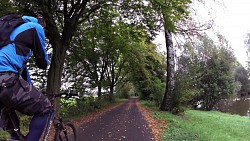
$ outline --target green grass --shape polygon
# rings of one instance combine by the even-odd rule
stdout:
[[[185,111],[183,116],[177,116],[170,114],[166,112],[161,112],[154,108],[153,116],[161,119],[167,121],[167,125],[166,130],[163,134],[164,141],[250,141],[250,117],[244,117],[236,115],[232,115],[224,113],[213,111],[209,111],[187,110]],[[154,107],[147,102],[143,101],[142,104],[147,106]]]
[[[23,115],[19,113],[18,112],[21,123],[20,121],[21,131],[21,132],[25,134],[28,133],[28,123],[30,122],[31,118],[31,117]],[[0,139],[3,140],[1,139],[6,139],[10,137],[9,133],[2,130],[0,130]]]

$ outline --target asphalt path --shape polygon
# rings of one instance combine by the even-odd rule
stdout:
[[[78,129],[78,141],[154,141],[154,139],[150,129],[146,121],[139,110],[138,111],[137,103],[136,105],[137,99],[136,98],[132,98],[125,102],[121,105],[105,113],[101,116],[85,124],[81,125]]]

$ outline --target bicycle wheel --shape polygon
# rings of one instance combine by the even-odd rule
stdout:
[[[60,127],[56,129],[55,136],[55,141],[76,141],[76,129],[74,125],[70,122],[64,122],[64,127]]]

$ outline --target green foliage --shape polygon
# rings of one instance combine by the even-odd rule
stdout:
[[[10,13],[12,13],[16,12],[16,8],[12,3],[10,0],[1,0],[0,5],[0,17]]]
[[[153,81],[152,85],[153,84],[152,88],[153,88],[151,96],[152,96],[153,100],[154,101],[156,106],[160,106],[161,103],[163,99],[166,87],[166,83],[164,81],[162,82],[159,78],[155,77],[154,78],[152,81]]]
[[[158,13],[162,16],[160,21],[165,21],[162,23],[166,24],[163,26],[165,27],[172,32],[176,32],[178,30],[177,23],[180,22],[187,20],[189,16],[189,7],[192,2],[191,0],[181,0],[175,1],[157,0],[153,0],[155,1],[151,1],[154,8]]]
[[[157,101],[158,104],[161,98],[162,100],[161,96],[165,93],[161,91],[165,81],[165,77],[164,75],[166,70],[164,70],[165,68],[165,57],[161,54],[156,51],[156,47],[152,44],[140,44],[143,48],[136,57],[132,59],[136,61],[132,64],[130,64],[131,71],[129,80],[132,81],[141,95],[140,96],[141,99],[148,99],[148,101],[151,97],[155,97]]]
[[[225,64],[226,60],[223,59],[216,55],[214,55],[209,59],[208,58],[207,63],[205,69],[202,73],[200,80],[199,88],[201,88],[201,95],[200,93],[201,98],[205,100],[205,106],[206,110],[211,110],[216,102],[223,98],[227,98],[230,94],[233,94],[234,90],[234,82],[230,65]]]
[[[159,111],[159,110],[158,106],[157,108],[154,102],[145,100],[140,100],[140,103],[145,106],[149,108],[154,110],[155,111]]]
[[[65,74],[71,74],[73,75],[72,79],[74,80],[74,87],[85,88],[87,87],[91,89],[98,87],[99,89],[103,89],[111,91],[116,86],[123,82],[129,73],[131,64],[135,62],[133,57],[141,53],[136,53],[141,49],[137,49],[143,47],[139,46],[144,40],[145,34],[143,35],[141,30],[119,19],[119,12],[115,8],[109,7],[103,7],[98,10],[90,20],[91,22],[84,22],[81,26],[77,32],[79,36],[76,36],[72,45],[73,47],[70,54],[75,54],[68,56],[69,60],[68,64],[69,68],[75,67],[79,69],[67,69]],[[85,35],[85,38],[84,38],[80,35]],[[84,86],[83,84],[87,84]]]
[[[0,131],[0,139],[6,139],[10,137],[11,136],[7,133],[9,132],[1,131]]]
[[[169,1],[164,1],[160,0],[154,1],[129,0],[123,1],[109,1],[105,0],[97,1],[64,1],[60,0],[56,1],[41,1],[21,0],[15,2],[23,13],[32,13],[39,11],[43,13],[47,26],[47,34],[53,49],[53,55],[48,77],[48,84],[47,88],[49,92],[56,92],[60,90],[61,80],[65,83],[73,83],[74,89],[84,92],[84,91],[98,87],[98,96],[101,96],[101,90],[108,90],[112,95],[115,88],[121,81],[133,79],[133,83],[140,89],[141,96],[145,99],[149,99],[152,93],[157,100],[158,104],[160,100],[163,86],[161,84],[159,89],[154,85],[155,81],[160,84],[154,77],[158,77],[162,82],[165,81],[165,65],[155,52],[155,47],[149,42],[162,27],[161,23],[165,23],[169,30],[174,31],[176,22],[186,19],[188,15],[189,0]],[[67,60],[66,64],[64,66],[64,60]],[[130,75],[131,70],[135,71]],[[166,22],[162,22],[165,17]],[[62,72],[64,67],[66,71]]]
[[[250,91],[249,85],[250,85],[248,78],[249,77],[248,74],[247,70],[244,67],[240,66],[238,67],[236,67],[234,71],[234,78],[237,83],[238,81],[238,86],[239,86],[238,90],[236,92],[239,96],[243,96],[248,94]]]
[[[121,84],[116,87],[116,89],[117,97],[123,99],[125,98],[126,99],[130,98],[130,96],[135,96],[136,92],[136,90],[133,84],[129,82],[126,83],[122,84]]]
[[[206,36],[202,36],[204,37],[200,37],[198,41],[192,44],[188,42],[184,47],[182,54],[178,59],[178,68],[176,78],[176,107],[186,106],[193,100],[204,100],[204,105],[206,110],[211,110],[216,102],[223,98],[226,98],[234,93],[234,80],[232,75],[235,59],[226,41],[222,39],[219,46],[215,45],[213,41]]]
[[[61,108],[60,112],[63,117],[66,118],[70,118],[70,119],[79,117],[80,116],[85,115],[96,110],[100,109],[105,106],[109,103],[106,99],[98,99],[92,96],[88,96],[90,97],[82,97],[78,99],[62,99],[61,102]]]
[[[68,69],[66,74],[73,74],[74,83],[81,88],[82,84],[86,77],[88,81],[87,85],[91,88],[100,87],[105,89],[112,88],[112,86],[118,86],[120,82],[122,84],[132,80],[135,85],[139,87],[143,97],[149,98],[152,90],[154,90],[151,75],[153,74],[164,82],[164,57],[160,54],[156,52],[156,46],[153,45],[147,42],[146,34],[132,25],[119,20],[117,20],[117,15],[112,15],[112,13],[106,13],[106,20],[96,17],[91,19],[93,24],[86,23],[87,29],[78,30],[80,35],[84,34],[87,38],[81,38],[81,36],[75,38],[74,47],[72,50],[74,56],[69,56],[70,59],[69,66],[78,68],[76,73],[76,69]],[[101,11],[105,10],[105,8],[100,10],[100,14],[104,14]],[[124,92],[119,94],[127,97]],[[113,14],[117,12],[118,11],[114,11]],[[109,22],[116,20],[116,22]],[[84,45],[84,48],[80,47]]]
[[[18,112],[17,114],[18,114],[20,120],[20,124],[21,132],[25,135],[28,133],[29,129],[29,124],[31,120],[32,117],[31,116],[27,116],[22,114]],[[9,133],[2,130],[0,132],[0,139],[6,139],[10,138],[10,134]]]
[[[168,25],[169,27],[184,17],[188,14],[187,10],[189,1],[146,1],[137,0],[115,1],[110,2],[106,0],[96,1],[89,1],[85,3],[85,1],[64,1],[60,0],[51,2],[49,1],[42,1],[20,0],[15,2],[23,13],[34,13],[39,10],[43,14],[48,26],[48,36],[53,49],[53,59],[49,71],[49,77],[56,77],[54,78],[48,78],[48,84],[53,84],[56,86],[48,85],[48,91],[59,91],[60,80],[76,82],[73,86],[77,89],[85,91],[85,87],[104,89],[109,89],[111,93],[115,86],[128,74],[129,68],[133,62],[133,57],[137,58],[145,43],[154,37],[157,31],[161,29],[159,24],[162,18],[161,14],[165,14],[168,19]],[[151,92],[146,86],[152,86],[151,80],[142,82],[144,95],[148,98]],[[65,66],[66,70],[62,73],[65,55],[69,61]],[[141,70],[142,76],[148,78],[148,72]],[[143,67],[151,67],[152,65],[143,66],[143,61],[135,63],[139,64]],[[155,72],[156,69],[148,68]],[[63,74],[63,78],[61,80],[61,74]],[[87,81],[88,86],[84,85]]]

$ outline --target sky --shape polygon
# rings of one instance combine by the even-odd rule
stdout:
[[[215,14],[215,22],[216,26],[213,28],[218,29],[222,35],[224,35],[229,42],[230,46],[234,49],[234,53],[238,61],[244,66],[246,66],[247,57],[246,50],[244,42],[247,33],[250,32],[250,0],[223,0],[225,6],[221,5],[223,4],[215,6],[216,4],[212,4]]]
[[[213,31],[207,31],[210,32],[214,32],[219,31],[219,33],[223,35],[229,42],[229,45],[233,48],[234,52],[235,55],[238,61],[245,67],[246,67],[247,56],[244,41],[246,37],[246,33],[250,32],[250,0],[217,0],[217,2],[208,2],[206,1],[205,5],[200,5],[196,8],[199,15],[199,21],[203,21],[205,22],[210,20],[213,19],[214,21]],[[162,32],[157,38],[155,42],[156,43],[162,44],[162,48],[164,49],[164,35]]]

